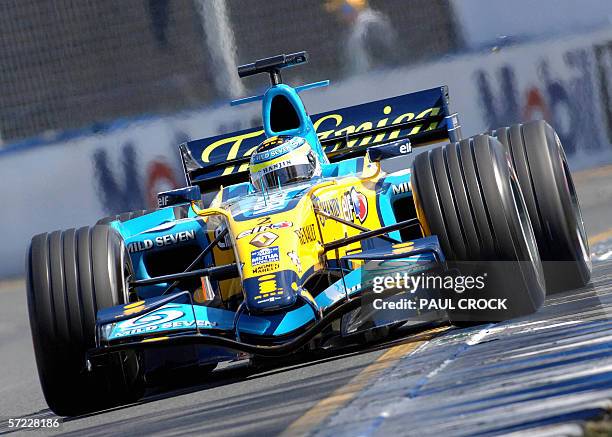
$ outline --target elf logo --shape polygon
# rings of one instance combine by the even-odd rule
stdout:
[[[246,230],[239,233],[236,238],[240,239],[249,235],[252,235],[272,229],[281,229],[291,227],[293,226],[293,223],[289,221],[283,221],[278,223],[270,224],[265,224],[259,225],[251,229]]]
[[[357,218],[361,224],[366,220],[368,213],[368,201],[366,196],[362,193],[358,191],[353,187],[352,189],[344,194],[342,201],[342,205],[344,216],[348,219],[353,219]]]

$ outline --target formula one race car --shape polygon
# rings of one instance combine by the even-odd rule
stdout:
[[[306,52],[264,59],[238,68],[240,77],[268,73],[272,84],[265,94],[232,102],[238,104],[262,100],[263,127],[180,144],[187,187],[158,194],[158,210],[133,212],[101,220],[96,226],[41,234],[32,238],[27,258],[28,300],[34,347],[43,391],[50,408],[59,415],[75,415],[135,400],[168,369],[194,368],[207,373],[220,362],[246,357],[277,357],[362,339],[371,330],[436,319],[465,324],[507,319],[537,311],[549,291],[583,286],[590,278],[589,253],[576,193],[559,138],[545,121],[531,121],[462,140],[457,115],[450,113],[446,86],[309,116],[297,93],[329,83],[323,82],[292,88],[282,83],[281,70],[307,61]],[[476,276],[476,304],[462,304],[469,275]],[[409,290],[396,280],[404,278],[444,278],[428,287],[424,280]],[[409,303],[435,296],[449,296],[450,304],[415,306]],[[502,305],[486,306],[493,297]]]

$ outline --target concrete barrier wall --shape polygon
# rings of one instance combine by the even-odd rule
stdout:
[[[545,118],[556,127],[569,155],[572,167],[579,168],[612,160],[612,30],[553,41],[545,41],[507,48],[494,52],[457,56],[407,69],[376,72],[334,84],[328,89],[305,92],[303,98],[311,113],[323,111],[445,84],[449,85],[452,109],[459,112],[465,136],[526,119]],[[249,127],[258,116],[259,107],[255,104],[246,107],[232,108],[225,106],[166,117],[119,123],[101,134],[84,133],[67,140],[45,141],[24,147],[10,147],[0,153],[0,197],[4,206],[0,221],[4,241],[0,248],[0,278],[23,273],[25,250],[31,236],[38,232],[91,224],[102,216],[152,206],[157,192],[184,183],[176,146],[181,141]]]

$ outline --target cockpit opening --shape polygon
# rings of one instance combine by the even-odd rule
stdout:
[[[273,97],[270,108],[270,126],[273,132],[281,132],[289,130],[298,129],[300,126],[300,119],[296,109],[286,96],[279,94]]]

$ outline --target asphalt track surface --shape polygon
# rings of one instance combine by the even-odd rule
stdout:
[[[225,366],[195,385],[152,393],[139,403],[83,417],[65,419],[58,430],[19,430],[8,427],[7,418],[44,418],[55,417],[47,408],[40,389],[31,343],[23,280],[7,281],[0,285],[0,434],[19,435],[208,435],[364,435],[487,435],[513,432],[526,435],[581,435],[583,421],[595,418],[612,405],[612,239],[612,167],[577,173],[575,177],[594,256],[594,278],[590,287],[549,297],[543,309],[534,316],[499,324],[463,329],[440,326],[421,332],[404,332],[402,337],[383,344],[284,363],[275,368],[257,372],[241,361]]]

